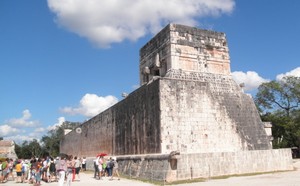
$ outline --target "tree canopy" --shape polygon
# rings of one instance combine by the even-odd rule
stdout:
[[[300,146],[300,77],[288,76],[280,80],[264,83],[259,86],[258,91],[255,98],[255,102],[261,112],[261,117],[263,121],[271,121],[273,125],[272,131],[274,139],[273,144],[275,148]]]

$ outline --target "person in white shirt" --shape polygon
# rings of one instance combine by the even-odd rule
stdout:
[[[83,157],[82,162],[82,170],[85,171],[86,171],[86,157]]]
[[[81,163],[79,159],[75,156],[74,158],[75,160],[74,169],[75,167],[75,177],[77,174],[77,180],[80,181],[80,177],[79,174],[81,167]]]

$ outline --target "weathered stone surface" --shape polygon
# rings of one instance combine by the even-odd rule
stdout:
[[[230,79],[225,80],[221,78],[219,83],[216,83],[217,76],[213,80],[199,81],[169,79],[165,78],[160,80],[161,109],[161,125],[162,147],[162,153],[169,153],[176,150],[186,153],[205,152],[220,152],[246,150],[255,150],[270,149],[271,147],[258,113],[252,99],[241,91],[237,85]],[[210,77],[214,77],[212,74]]]
[[[60,149],[63,152],[80,156],[94,156],[100,152],[117,155],[132,154],[160,153],[160,116],[158,84],[152,84],[148,86],[144,86],[132,93],[125,99],[98,115],[84,123],[81,127],[82,131],[79,135],[75,130],[67,134],[61,142]]]
[[[183,25],[170,24],[160,32],[140,50],[140,79],[141,85],[151,80],[154,76],[158,76],[162,77],[167,76],[170,70],[177,70],[189,72],[198,72],[219,74],[230,75],[230,60],[226,38],[224,33],[217,32],[188,27]],[[144,68],[149,68],[151,72],[145,73]]]
[[[158,153],[169,153],[174,150],[182,153],[209,152],[270,149],[271,145],[252,99],[242,91],[232,79],[230,74],[228,49],[225,34],[178,25],[171,24],[164,29],[140,50],[141,59],[140,68],[149,67],[150,74],[144,74],[141,69],[142,80],[147,76],[147,82],[141,80],[141,84],[147,83],[132,93],[120,102],[86,122],[82,126],[82,133],[78,134],[74,131],[68,134],[61,143],[61,150],[67,153],[85,156],[92,156],[100,151],[115,155]],[[199,63],[204,55],[205,63]],[[159,70],[159,74],[153,74],[155,70]],[[217,54],[210,55],[212,51]],[[70,142],[74,145],[69,146]]]
[[[93,157],[101,151],[110,155],[118,156],[120,163],[120,168],[124,174],[133,175],[140,178],[177,180],[193,177],[205,177],[232,174],[239,174],[259,171],[290,170],[291,160],[291,154],[286,150],[271,150],[270,134],[267,135],[251,96],[245,94],[242,90],[233,80],[230,73],[230,63],[228,49],[225,34],[180,25],[170,24],[159,33],[140,50],[140,77],[141,87],[130,94],[123,100],[81,125],[82,133],[71,132],[67,134],[61,142],[61,152],[78,156]],[[92,162],[90,158],[86,165],[92,168]],[[283,165],[278,163],[281,158]],[[179,153],[171,156],[175,152]]]

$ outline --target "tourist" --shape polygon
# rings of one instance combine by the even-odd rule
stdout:
[[[56,157],[55,162],[54,160],[56,172],[55,173],[55,180],[58,181],[58,173],[57,169],[60,158],[58,157]]]
[[[48,166],[49,168],[48,169],[49,173],[48,182],[50,183],[53,179],[54,176],[55,178],[54,180],[56,180],[56,168],[55,169],[56,166],[54,162],[54,160],[51,156],[50,161]]]
[[[100,180],[102,176],[103,175],[101,175],[103,170],[102,166],[103,162],[103,158],[101,156],[98,160],[98,169],[99,171],[98,176]]]
[[[2,172],[1,170],[2,174],[2,183],[5,183],[7,180],[8,175],[8,171],[9,167],[8,169],[8,163],[9,159],[7,157],[2,163]]]
[[[7,178],[8,181],[9,177],[12,177],[12,181],[14,181],[14,175],[13,171],[14,167],[14,163],[13,159],[9,159],[8,165],[8,169],[7,172],[8,170],[7,175],[8,173]]]
[[[110,158],[107,162],[107,166],[106,164],[108,172],[108,176],[111,177],[112,175],[112,174],[114,163],[112,160],[112,157],[110,157]]]
[[[114,158],[112,159],[113,165],[113,172],[111,178],[111,180],[113,180],[113,176],[116,175],[117,175],[119,181],[120,179],[120,178],[118,170],[118,163],[116,159]]]
[[[3,179],[2,170],[2,160],[0,158],[0,183],[3,183]]]
[[[94,161],[94,178],[97,178],[97,175],[99,175],[99,157],[97,157]]]
[[[106,167],[107,169],[106,160],[107,159],[103,158],[102,169],[102,174],[101,172],[102,176],[106,177],[106,172],[107,172],[106,169],[107,171]],[[107,174],[107,175],[108,175],[109,174]]]
[[[31,168],[32,164],[31,166],[31,161],[27,160],[28,169],[28,173],[27,178],[25,178],[29,183],[31,176]]]
[[[34,183],[35,179],[35,167],[37,164],[37,160],[34,158],[33,157],[30,161],[31,166],[30,169],[30,176],[29,183],[32,184]]]
[[[67,160],[66,164],[67,162],[67,175],[66,186],[71,186],[72,179],[73,175],[74,163],[72,162],[73,158],[73,156],[71,155],[69,156],[68,156]]]
[[[22,180],[23,182],[27,182],[27,181],[29,170],[28,160],[24,160],[26,161],[21,161],[23,162],[22,165]]]
[[[86,157],[83,157],[82,162],[82,170],[85,171],[86,171]]]
[[[81,163],[79,159],[75,156],[74,161],[75,159],[74,169],[75,167],[75,175],[76,173],[75,177],[77,174],[77,180],[80,181],[80,177],[79,174],[81,167]],[[75,178],[74,179],[75,181]]]
[[[42,172],[41,170],[42,177],[42,181],[43,179],[46,183],[47,181],[47,173],[48,167],[49,157],[45,157],[47,158],[43,158],[42,161],[42,170],[41,168]]]
[[[15,167],[17,176],[16,183],[22,183],[23,182],[22,175],[22,167],[21,160],[18,160],[18,161]]]
[[[35,181],[35,185],[37,186],[41,185],[42,174],[41,169],[42,171],[43,164],[42,166],[43,162],[42,159],[38,159],[36,163],[36,166],[34,167],[35,175],[34,177]]]
[[[65,159],[66,158],[61,157],[59,159],[58,157],[56,164],[56,168],[58,175],[58,186],[62,186],[64,185],[65,175],[67,171],[67,163]]]

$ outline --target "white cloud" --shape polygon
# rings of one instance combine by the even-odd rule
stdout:
[[[20,133],[21,131],[21,130],[10,126],[6,124],[7,125],[1,125],[0,128],[0,136],[2,137],[13,136]]]
[[[87,94],[80,100],[80,104],[79,106],[74,108],[72,107],[66,107],[61,109],[62,112],[65,113],[73,115],[83,115],[88,117],[92,117],[96,115],[113,105],[118,102],[118,99],[116,97],[112,96],[100,97],[95,94]]]
[[[280,74],[276,76],[276,80],[281,80],[283,77],[288,76],[293,76],[300,77],[300,67],[298,67],[294,69],[289,72],[283,73],[285,74]]]
[[[42,127],[37,127],[39,128],[35,128],[33,132],[35,134],[39,133],[43,133],[47,132],[47,129]]]
[[[47,130],[50,131],[50,130],[54,130],[58,127],[62,125],[66,120],[65,121],[65,117],[59,117],[58,120],[58,122],[51,126],[48,126]]]
[[[165,25],[170,22],[185,24],[192,26],[196,26],[197,24],[196,18],[199,18],[207,16],[218,16],[223,13],[231,13],[233,10],[235,5],[234,0],[156,0],[100,0],[102,1],[94,0],[48,0],[48,6],[50,10],[56,14],[56,22],[70,31],[75,33],[82,37],[86,38],[100,47],[109,47],[111,43],[118,43],[124,40],[135,40],[145,35],[150,32],[155,33],[161,29]]]
[[[30,120],[31,118],[31,114],[29,110],[27,109],[23,111],[23,116],[20,118],[13,118],[6,121],[7,124],[11,126],[28,127],[35,127],[39,125],[39,122],[38,121],[34,121]]]
[[[13,140],[17,143],[19,144],[26,140],[29,141],[33,141],[31,140],[35,139],[39,141],[42,137],[44,135],[51,129],[61,125],[65,120],[65,118],[63,117],[58,118],[58,123],[57,123],[50,127],[45,128],[43,127],[38,127],[42,125],[39,122],[35,121],[31,121],[31,115],[30,111],[27,109],[23,111],[23,116],[20,118],[16,118],[8,119],[4,124],[0,125],[0,137],[4,137],[7,140]]]
[[[26,128],[21,129],[23,130],[18,130],[18,132],[14,134],[11,133],[7,136],[4,138],[6,139],[15,141],[17,144],[20,144],[26,140],[27,141],[31,141],[35,139],[38,141],[40,141],[43,135],[44,136],[48,130],[46,128],[40,127],[38,127],[33,130],[26,130]]]
[[[25,141],[31,141],[35,139],[38,141],[40,140],[38,138],[27,135],[22,135],[18,134],[20,135],[10,136],[4,139],[8,140],[12,140],[16,143],[20,145]]]
[[[233,78],[236,82],[238,84],[244,83],[245,85],[244,90],[246,91],[250,91],[258,88],[259,85],[265,82],[271,81],[270,80],[260,77],[257,73],[253,71],[249,71],[245,73],[240,71],[235,71],[237,72],[232,72],[232,76]]]

